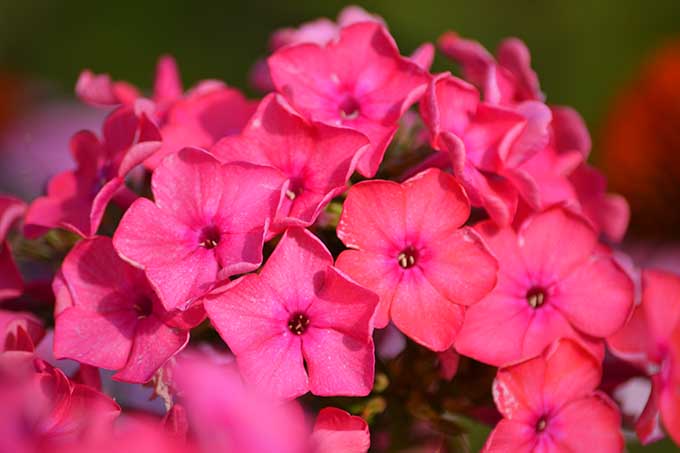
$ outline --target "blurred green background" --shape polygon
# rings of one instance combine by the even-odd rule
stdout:
[[[146,89],[151,86],[156,58],[163,53],[170,53],[177,57],[186,87],[204,78],[218,78],[247,91],[247,74],[253,62],[266,54],[268,36],[276,28],[298,24],[322,16],[334,18],[347,2],[309,0],[290,2],[269,0],[184,2],[177,0],[117,0],[110,2],[75,0],[0,0],[0,72],[42,82],[51,97],[71,98],[76,78],[83,68],[109,73],[116,79],[129,81]],[[393,0],[353,2],[385,18],[403,53],[409,53],[424,41],[434,41],[445,30],[454,30],[493,49],[504,36],[521,37],[531,49],[534,67],[550,103],[571,105],[582,113],[595,136],[612,98],[653,50],[671,38],[680,36],[680,0],[488,0],[468,1],[456,0],[418,1]],[[677,451],[669,442],[663,442],[643,451]],[[449,63],[439,56],[434,66],[436,70],[450,69]]]

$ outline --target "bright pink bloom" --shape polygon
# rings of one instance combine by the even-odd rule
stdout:
[[[435,351],[443,351],[451,346],[462,323],[465,307],[476,303],[491,291],[496,281],[497,265],[480,238],[471,228],[461,226],[467,221],[470,214],[470,204],[463,190],[453,177],[437,169],[431,169],[421,173],[401,184],[378,180],[362,182],[352,187],[348,194],[337,231],[338,237],[351,249],[341,253],[337,262],[338,267],[381,297],[374,324],[378,327],[385,327],[390,319],[405,334],[417,342]]]
[[[492,292],[479,303],[469,307],[455,346],[459,353],[496,366],[504,366],[536,356],[553,341],[560,338],[572,338],[602,353],[600,338],[613,334],[626,322],[633,305],[634,290],[632,281],[612,258],[609,252],[599,248],[596,233],[586,220],[567,210],[557,207],[531,217],[521,225],[517,233],[510,227],[500,228],[488,221],[478,225],[477,230],[481,233],[500,264],[498,283]]]
[[[26,206],[24,202],[11,196],[0,196],[0,301],[14,298],[20,296],[23,291],[23,280],[14,260],[7,238],[11,227],[24,213]]]
[[[325,247],[315,236],[303,229],[288,229],[258,276],[253,274],[243,277],[205,301],[205,307],[214,326],[236,356],[240,371],[247,382],[264,391],[281,398],[293,398],[311,391],[314,395],[328,396],[335,395],[358,396],[368,395],[372,387],[374,375],[374,347],[372,339],[372,318],[378,299],[376,295],[355,283],[333,267],[333,258]]]
[[[362,149],[368,142],[364,135],[351,130],[307,121],[292,110],[280,96],[272,94],[263,100],[253,118],[241,135],[222,139],[211,151],[216,157],[224,162],[245,162],[277,168],[288,178],[288,189],[272,229],[277,232],[288,226],[310,226],[328,202],[345,190],[347,182],[353,172]]]
[[[31,238],[41,235],[51,228],[64,228],[84,237],[95,236],[108,202],[117,197],[122,205],[127,205],[137,196],[125,187],[125,177],[134,167],[142,162],[160,147],[160,135],[156,126],[149,118],[146,110],[148,106],[142,103],[138,103],[133,106],[123,106],[112,112],[105,120],[102,131],[103,141],[99,140],[94,133],[87,131],[78,132],[72,137],[70,145],[73,157],[77,164],[77,169],[58,174],[50,182],[47,189],[47,196],[40,197],[33,201],[26,215],[24,233]]]
[[[153,103],[152,119],[159,125],[163,143],[159,150],[151,155],[144,163],[147,168],[155,169],[165,157],[187,147],[196,147],[207,149],[223,137],[239,133],[257,107],[257,102],[248,100],[239,91],[216,80],[203,80],[184,94],[180,75],[174,58],[166,55],[161,57],[158,61],[152,99]],[[124,82],[112,82],[108,75],[95,75],[86,70],[81,74],[76,87],[76,93],[84,102],[95,105],[133,105],[141,96],[138,89]]]
[[[337,41],[330,42],[324,47],[314,44],[302,44],[284,47],[273,54],[268,61],[272,79],[278,91],[286,96],[293,107],[310,119],[353,129],[365,134],[370,139],[370,149],[359,161],[358,170],[363,176],[371,177],[376,173],[386,149],[397,129],[399,118],[424,92],[428,78],[427,74],[414,63],[401,56],[393,39],[382,25],[372,22],[363,22],[343,28]]]
[[[258,103],[247,99],[237,90],[215,81],[203,82],[172,105],[164,118],[160,131],[163,138],[163,143],[160,149],[145,161],[145,167],[155,169],[166,156],[177,152],[186,147],[195,147],[208,149],[223,137],[238,134],[247,123],[257,107]]]
[[[680,395],[677,390],[680,386],[680,276],[659,270],[644,270],[642,276],[642,303],[638,305],[625,326],[614,335],[608,338],[608,345],[615,354],[642,367],[652,377],[652,392],[645,408],[636,425],[637,434],[644,443],[651,442],[659,438],[658,424],[660,420],[673,441],[680,445]]]
[[[543,101],[544,96],[541,92],[537,75],[531,68],[531,59],[529,51],[524,43],[516,38],[508,38],[502,41],[497,50],[498,61],[478,42],[462,38],[453,32],[447,32],[438,39],[438,46],[443,53],[461,65],[464,78],[479,87],[483,92],[485,101],[495,104],[507,105],[527,101]]]
[[[30,313],[0,310],[0,352],[11,350],[33,352],[45,333],[43,325],[41,321]]]
[[[320,411],[315,422],[310,441],[312,447],[312,451],[316,453],[329,452],[364,453],[370,448],[370,435],[367,423],[360,416],[353,416],[345,411],[332,407],[327,407]]]
[[[276,169],[243,163],[222,165],[211,155],[198,149],[185,149],[166,158],[153,174],[152,186],[155,202],[145,198],[137,199],[123,217],[113,239],[114,245],[124,259],[143,270],[167,309],[186,309],[196,297],[203,295],[216,281],[219,271],[222,278],[256,269],[262,261],[262,247],[269,220],[273,218],[280,204],[285,177]]]
[[[545,147],[549,138],[548,126],[551,119],[551,112],[545,105],[537,102],[528,102],[512,109],[480,102],[479,93],[473,86],[444,72],[433,79],[421,104],[421,115],[431,131],[433,148],[449,154],[454,174],[459,178],[466,190],[473,205],[485,208],[493,220],[502,225],[510,224],[514,216],[520,196],[531,206],[536,206],[538,187],[528,174],[520,168],[525,161]]]
[[[494,400],[503,417],[490,435],[484,447],[483,452],[573,452],[578,451],[623,452],[624,441],[620,428],[620,415],[616,406],[605,394],[596,390],[601,378],[601,367],[594,357],[572,341],[562,340],[555,343],[540,356],[520,364],[499,370],[493,385]]]
[[[68,300],[57,302],[55,314],[54,353],[56,358],[68,358],[94,366],[118,371],[113,378],[117,380],[132,382],[146,382],[170,358],[185,347],[189,339],[189,330],[182,329],[174,322],[172,314],[165,311],[141,270],[131,266],[119,258],[109,238],[98,237],[79,242],[67,256],[61,268],[62,285],[68,288]]]

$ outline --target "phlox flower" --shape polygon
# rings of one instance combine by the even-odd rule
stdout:
[[[238,133],[245,125],[257,106],[257,102],[246,99],[241,92],[217,80],[203,80],[185,93],[183,89],[180,75],[174,58],[166,55],[160,58],[157,65],[153,92],[151,98],[153,105],[152,117],[159,127],[163,142],[159,150],[148,157],[144,163],[147,168],[155,169],[165,157],[187,147],[209,148],[222,137]],[[76,86],[76,93],[84,102],[94,105],[131,105],[142,97],[137,88],[125,82],[115,82],[106,74],[96,75],[86,69],[81,73]]]
[[[368,425],[365,420],[358,416],[353,416],[346,412],[340,409],[332,407],[328,407],[321,410],[316,419],[311,436],[310,441],[314,453],[330,452],[365,453],[370,448],[370,437]]]
[[[277,168],[288,178],[288,188],[272,228],[275,233],[289,226],[310,226],[325,206],[334,197],[343,192],[361,154],[368,141],[364,135],[348,129],[329,126],[322,123],[309,122],[293,111],[281,97],[271,93],[263,100],[251,121],[240,135],[224,138],[211,149],[211,153],[224,162],[245,162]]]
[[[357,169],[363,176],[372,177],[376,173],[389,143],[397,130],[399,118],[424,92],[429,76],[416,64],[401,56],[393,39],[382,25],[372,22],[361,22],[341,29],[339,38],[323,46],[307,43],[283,47],[269,57],[268,63],[274,85],[279,93],[283,94],[294,108],[310,119],[336,126],[342,126],[362,132],[370,139],[370,148],[359,161]]]
[[[633,306],[634,290],[632,281],[621,267],[611,258],[611,253],[598,245],[598,236],[585,219],[562,207],[555,207],[526,219],[517,232],[510,227],[499,227],[488,221],[476,226],[500,264],[497,286],[482,301],[468,308],[463,325],[455,344],[457,352],[483,362],[497,366],[512,364],[535,356],[556,339],[571,338],[588,346],[599,355],[603,353],[600,338],[614,334],[625,322]]]
[[[390,319],[398,329],[415,341],[435,351],[443,351],[451,346],[462,323],[465,307],[476,303],[492,289],[496,281],[497,264],[476,232],[467,227],[462,227],[470,215],[470,204],[464,191],[452,176],[437,169],[429,169],[400,184],[392,181],[372,180],[356,184],[349,190],[337,230],[338,236],[350,250],[343,251],[338,258],[337,266],[361,284],[374,291],[380,296],[375,322],[376,327],[385,327]]]
[[[446,73],[433,77],[421,104],[421,114],[431,133],[431,141],[434,148],[449,155],[454,175],[463,183],[473,205],[483,207],[497,224],[506,225],[513,221],[519,200],[523,199],[533,207],[537,206],[536,195],[539,190],[534,180],[520,167],[524,162],[542,149],[548,142],[551,113],[547,106],[538,102],[528,102],[513,108],[481,102],[479,93],[475,87]]]
[[[332,256],[321,242],[306,230],[293,228],[287,231],[258,275],[252,274],[242,277],[214,295],[208,297],[204,303],[210,320],[235,355],[245,381],[256,388],[280,398],[293,398],[311,391],[314,395],[327,396],[335,395],[356,396],[368,395],[372,387],[374,374],[373,315],[378,298],[374,293],[358,285],[333,266]]]
[[[14,298],[20,296],[23,290],[23,280],[14,260],[7,238],[10,230],[14,223],[24,214],[26,207],[24,202],[16,198],[9,196],[0,195],[0,301]]]
[[[680,444],[680,371],[680,277],[669,272],[647,268],[642,274],[642,303],[638,305],[625,326],[608,339],[608,345],[615,354],[642,367],[652,378],[652,389],[646,406],[636,424],[636,431],[643,443],[653,442],[663,435],[659,427],[660,421],[676,444]]]
[[[616,406],[604,393],[596,390],[601,378],[601,368],[599,362],[585,350],[570,340],[561,340],[554,343],[540,356],[513,366],[499,370],[492,388],[496,406],[503,416],[486,441],[483,452],[559,452],[576,451],[619,452],[624,449],[624,440],[620,428],[620,415]]]
[[[148,115],[148,105],[141,101],[131,106],[121,106],[108,115],[103,125],[101,141],[92,131],[80,131],[73,136],[70,143],[71,153],[77,165],[76,169],[60,173],[51,179],[47,188],[47,195],[36,199],[30,205],[25,219],[24,232],[29,238],[34,238],[43,234],[51,228],[64,228],[84,237],[90,237],[96,234],[107,205],[113,199],[126,206],[137,196],[125,187],[125,176],[136,166],[159,148],[161,139],[158,129]]]
[[[145,198],[137,199],[124,215],[113,238],[114,246],[125,260],[143,269],[166,309],[185,309],[198,297],[204,294],[218,279],[218,273],[225,278],[229,276],[254,270],[262,262],[262,246],[269,222],[274,216],[281,202],[285,177],[277,169],[244,163],[221,164],[212,155],[197,149],[186,149],[170,156],[154,171],[151,184],[155,202]]]
[[[97,237],[79,242],[65,259],[55,283],[55,293],[58,297],[55,310],[54,352],[55,358],[69,358],[85,364],[117,371],[113,379],[131,382],[146,382],[170,358],[185,347],[189,339],[188,325],[176,315],[165,310],[147,281],[143,272],[123,261],[116,253],[109,238]],[[194,324],[201,321],[199,314]]]
[[[349,5],[339,12],[336,22],[326,18],[321,18],[302,24],[296,28],[290,27],[278,29],[270,36],[269,45],[269,51],[273,52],[285,46],[297,44],[310,43],[324,46],[330,42],[339,38],[342,28],[361,22],[373,22],[388,27],[382,17],[368,12],[356,5]],[[266,61],[258,60],[250,71],[250,84],[262,92],[266,92],[275,90]],[[415,50],[409,58],[424,70],[428,71],[433,62],[435,49],[431,43],[424,43]]]

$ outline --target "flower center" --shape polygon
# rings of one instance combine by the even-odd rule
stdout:
[[[349,96],[339,105],[341,119],[350,120],[356,119],[359,115],[360,111],[360,106],[357,100],[353,97]]]
[[[305,314],[299,313],[295,313],[297,314],[292,315],[288,323],[288,329],[294,334],[299,336],[303,334],[306,330],[310,323],[309,318]]]
[[[532,308],[536,308],[540,307],[545,304],[547,299],[547,295],[544,289],[540,287],[532,287],[526,294],[526,298],[527,302]]]
[[[547,421],[545,417],[541,417],[537,422],[535,428],[538,433],[542,432],[546,429],[547,425]]]
[[[202,229],[199,238],[199,245],[204,248],[208,249],[212,249],[216,247],[219,243],[220,239],[220,233],[218,229],[214,226],[209,226]]]
[[[148,317],[152,312],[153,307],[152,300],[147,297],[142,297],[134,303],[133,308],[137,314],[138,319],[142,319]]]
[[[417,254],[416,250],[412,247],[408,247],[398,254],[397,260],[400,266],[404,269],[408,269],[416,265]]]

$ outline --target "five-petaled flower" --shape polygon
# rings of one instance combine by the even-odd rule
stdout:
[[[376,315],[375,327],[385,327],[390,319],[404,333],[415,341],[435,351],[443,351],[451,346],[463,321],[465,307],[474,304],[492,290],[496,281],[497,264],[476,232],[468,227],[461,227],[470,216],[470,205],[464,191],[452,176],[435,168],[423,172],[401,184],[378,180],[362,182],[352,187],[348,194],[338,228],[338,237],[351,249],[341,253],[337,262],[338,267],[380,296],[380,303]]]
[[[367,395],[372,387],[374,375],[373,314],[379,299],[375,294],[354,282],[333,266],[332,256],[321,242],[306,229],[288,229],[259,274],[247,275],[209,296],[204,303],[208,315],[214,326],[236,356],[239,368],[246,382],[279,398],[294,398],[310,391],[315,395],[328,396],[336,395],[355,396]]]

